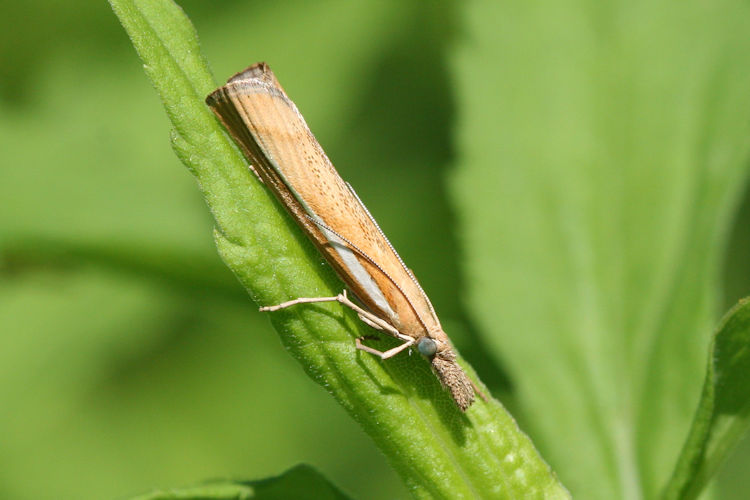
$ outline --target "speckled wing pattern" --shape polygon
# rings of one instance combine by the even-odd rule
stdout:
[[[474,385],[455,361],[455,354],[426,295],[411,272],[405,265],[351,187],[342,179],[309,129],[304,119],[265,63],[257,63],[229,79],[228,83],[209,95],[206,101],[251,163],[254,172],[281,202],[354,294],[367,309],[403,334],[416,340],[427,336],[438,343],[438,349],[431,362],[437,376],[450,391],[458,406],[464,411],[474,401]]]

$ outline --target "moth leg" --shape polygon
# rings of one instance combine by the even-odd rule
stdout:
[[[370,313],[364,314],[358,310],[358,316],[361,321],[374,329],[381,331],[389,335],[404,341],[408,341],[412,338],[399,332],[398,330],[388,323]]]
[[[389,323],[354,303],[348,297],[345,289],[340,295],[329,297],[297,298],[277,305],[260,307],[259,310],[263,312],[271,312],[276,311],[299,304],[330,302],[338,302],[356,312],[361,320],[375,329],[383,331],[395,337],[405,341],[411,338],[402,334]]]
[[[287,308],[295,305],[302,304],[310,303],[331,302],[339,301],[340,296],[328,297],[300,298],[295,299],[275,305],[271,306],[265,306],[258,308],[262,312],[272,312]]]
[[[377,330],[383,331],[392,336],[408,342],[408,340],[412,338],[402,334],[398,330],[389,323],[376,315],[366,310],[349,300],[345,289],[342,293],[337,296],[337,301],[356,312],[361,321]]]
[[[260,307],[259,310],[263,312],[271,312],[276,311],[299,304],[329,302],[338,302],[356,312],[361,321],[373,328],[381,331],[405,342],[397,347],[385,352],[378,351],[369,347],[362,345],[360,339],[356,339],[358,348],[379,356],[383,359],[386,359],[414,344],[415,340],[413,338],[401,333],[394,327],[383,319],[364,309],[353,302],[348,298],[346,290],[343,290],[341,294],[331,297],[298,298],[277,305]]]
[[[370,347],[362,344],[360,337],[355,340],[357,349],[362,350],[371,354],[378,356],[384,360],[394,356],[414,344],[415,340],[410,337],[406,337],[409,339],[402,344],[386,351],[382,352]]]
[[[366,316],[359,314],[358,315],[359,319],[366,324],[374,329],[378,330],[383,331],[383,330],[382,326],[372,321]]]

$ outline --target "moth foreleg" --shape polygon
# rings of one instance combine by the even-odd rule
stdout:
[[[400,345],[388,350],[383,352],[362,344],[360,337],[355,340],[357,349],[373,354],[379,357],[384,360],[394,356],[414,344],[414,339],[408,336],[408,340],[406,340]]]
[[[386,321],[374,314],[364,309],[353,302],[348,298],[346,290],[343,290],[340,295],[329,297],[321,297],[299,298],[284,302],[276,305],[259,307],[259,310],[265,312],[272,312],[296,305],[312,303],[333,302],[338,302],[356,312],[361,321],[373,328],[403,341],[403,344],[384,352],[371,348],[362,344],[360,338],[356,339],[357,348],[376,355],[384,359],[394,356],[403,350],[414,344],[415,340],[413,338],[399,332],[396,328]]]

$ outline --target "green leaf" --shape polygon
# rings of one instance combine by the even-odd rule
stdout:
[[[305,500],[345,500],[349,498],[341,492],[312,467],[305,465],[298,465],[279,476],[261,480],[243,482],[235,481],[212,482],[201,486],[165,491],[159,491],[136,497],[132,500],[242,500],[246,499],[267,500],[282,500],[286,499]]]
[[[750,426],[750,299],[744,299],[727,313],[714,336],[711,346],[702,396],[689,434],[672,477],[667,486],[663,497],[667,499],[685,499],[696,498],[726,456],[742,437]]]
[[[477,0],[465,4],[462,32],[468,34],[456,52],[458,159],[452,186],[465,248],[464,267],[469,285],[466,301],[496,359],[509,369],[519,402],[519,417],[569,489],[578,498],[652,498],[660,493],[676,460],[699,396],[707,335],[717,320],[720,267],[732,214],[747,177],[750,104],[750,39],[746,36],[750,13],[744,1],[699,2],[496,2]]]
[[[432,374],[426,361],[417,356],[404,355],[384,363],[355,349],[353,338],[367,332],[351,313],[332,303],[312,306],[293,308],[270,315],[286,347],[311,377],[328,390],[361,425],[383,451],[416,497],[464,498],[491,495],[499,498],[528,496],[567,497],[567,493],[510,416],[497,401],[477,402],[465,415],[460,412]],[[183,12],[171,2],[155,0],[111,0],[112,5],[145,64],[146,71],[161,98],[174,127],[172,142],[177,154],[195,176],[216,221],[215,239],[221,256],[259,304],[271,304],[299,296],[329,296],[338,293],[342,286],[329,268],[320,265],[320,257],[278,205],[252,175],[240,155],[202,101],[213,86],[192,27]]]

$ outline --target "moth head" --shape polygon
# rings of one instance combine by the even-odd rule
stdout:
[[[428,358],[432,358],[436,354],[438,350],[438,346],[436,341],[430,338],[425,336],[420,339],[417,343],[417,348],[420,353],[424,356]]]

